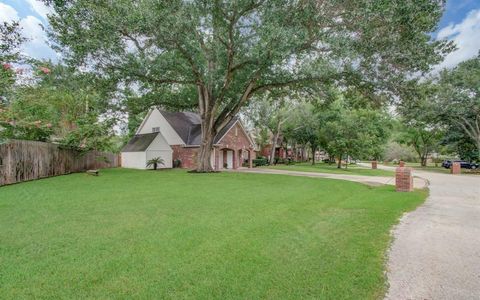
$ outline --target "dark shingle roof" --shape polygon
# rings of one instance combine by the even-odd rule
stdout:
[[[196,146],[200,145],[201,141],[201,119],[199,115],[195,113],[189,112],[170,112],[159,110],[172,127],[177,133],[187,146]],[[224,128],[224,129],[219,132],[214,139],[214,143],[218,143],[220,139],[224,136],[237,120],[237,118],[233,118]]]
[[[121,152],[141,152],[146,150],[153,141],[154,140],[158,133],[157,131],[156,133],[152,133],[135,135],[122,149]]]
[[[237,121],[238,119],[239,118],[235,117],[217,134],[214,140],[214,144],[218,143],[222,137],[226,134]]]

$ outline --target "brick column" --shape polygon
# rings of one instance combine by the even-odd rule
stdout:
[[[396,191],[399,192],[409,192],[413,191],[413,182],[412,169],[408,167],[397,167],[396,170]]]
[[[453,162],[451,166],[451,170],[450,168],[451,174],[461,174],[461,164],[458,162]]]
[[[405,167],[405,162],[402,160],[400,160],[399,165],[399,167]]]
[[[250,149],[248,152],[248,158],[249,164],[248,166],[249,168],[253,168],[253,158],[252,160],[253,153],[252,155],[253,150]]]
[[[371,162],[372,169],[377,169],[377,161],[376,160],[374,161]]]
[[[233,169],[237,169],[238,167],[238,163],[237,150],[233,150]]]

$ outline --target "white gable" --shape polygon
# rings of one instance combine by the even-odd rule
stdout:
[[[154,108],[148,113],[139,129],[137,130],[136,134],[141,134],[152,133],[154,128],[159,128],[160,133],[165,139],[168,145],[183,145],[184,143],[183,141],[177,133],[163,116],[157,108]]]
[[[154,150],[167,150],[172,151],[172,150],[165,138],[160,132],[151,143],[147,149],[147,151]]]

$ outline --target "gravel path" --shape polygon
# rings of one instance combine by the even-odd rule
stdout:
[[[298,171],[294,171],[274,169],[259,168],[255,168],[251,169],[241,168],[243,169],[237,169],[236,172],[252,173],[267,174],[273,174],[286,175],[319,178],[339,179],[342,180],[352,181],[374,186],[387,184],[390,185],[395,185],[395,177],[379,176],[348,175],[329,173],[306,172]],[[415,188],[425,188],[428,184],[428,182],[421,178],[414,178],[414,184]]]
[[[480,299],[480,176],[468,175],[454,175],[414,170],[414,175],[427,179],[430,183],[430,194],[425,203],[416,210],[405,215],[393,231],[394,240],[389,253],[387,272],[389,287],[386,299]],[[391,171],[392,167],[378,166]]]

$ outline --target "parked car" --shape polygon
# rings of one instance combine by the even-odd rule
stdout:
[[[459,162],[461,167],[461,168],[468,169],[476,169],[480,167],[480,165],[478,164],[465,161],[458,160],[452,161],[450,160],[446,160],[442,162],[442,167],[447,168],[447,169],[451,168],[453,162]]]

